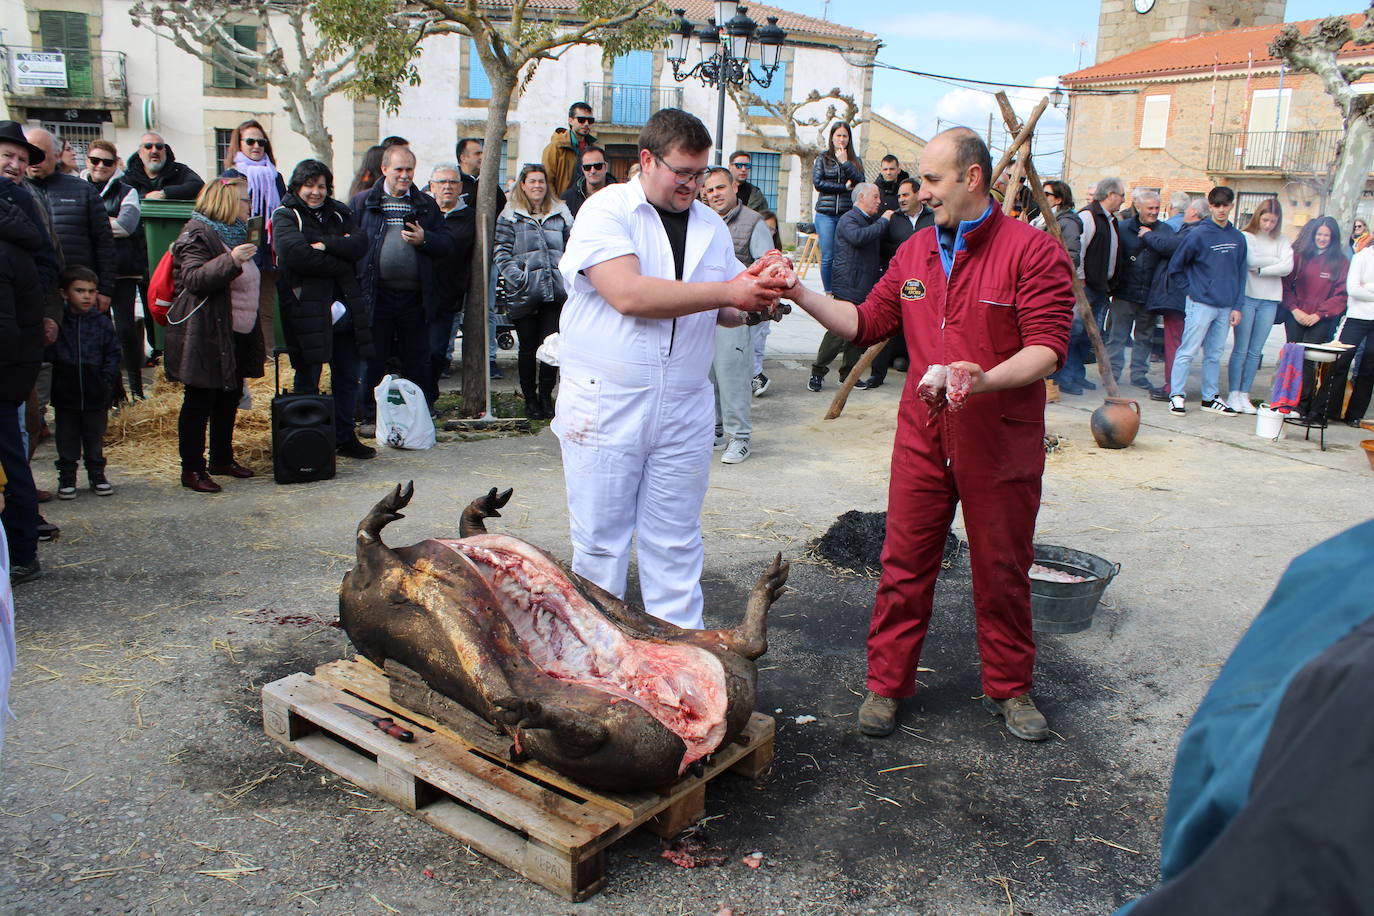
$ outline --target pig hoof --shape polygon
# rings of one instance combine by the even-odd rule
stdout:
[[[505,506],[513,494],[513,489],[509,488],[500,492],[494,486],[487,494],[471,502],[463,512],[460,521],[460,536],[465,537],[488,533],[484,522],[485,518],[500,517],[499,509]]]
[[[512,743],[508,750],[508,762],[517,764],[527,762],[530,758],[530,754],[525,750]]]

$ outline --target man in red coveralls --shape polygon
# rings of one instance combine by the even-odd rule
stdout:
[[[831,331],[863,347],[903,332],[912,361],[907,387],[915,388],[925,366],[940,364],[966,368],[973,380],[963,409],[934,411],[908,389],[901,401],[893,454],[883,563],[868,639],[868,693],[858,713],[862,733],[886,737],[895,727],[899,700],[914,694],[916,669],[932,610],[935,583],[956,504],[961,502],[969,546],[985,706],[1018,738],[1043,741],[1050,729],[1030,697],[1035,656],[1028,571],[1033,562],[1033,531],[1042,491],[1045,391],[1041,381],[1064,363],[1074,301],[1069,257],[1050,235],[1002,215],[989,195],[991,163],[987,147],[973,131],[958,127],[937,135],[924,150],[920,163],[920,199],[934,211],[936,226],[916,233],[898,250],[889,267],[862,305],[834,300],[798,285],[787,295]]]

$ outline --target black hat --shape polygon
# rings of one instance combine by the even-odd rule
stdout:
[[[18,122],[11,120],[0,121],[0,142],[8,142],[20,145],[26,148],[29,153],[29,164],[34,165],[42,162],[46,157],[45,151],[31,143],[25,137],[21,126]]]

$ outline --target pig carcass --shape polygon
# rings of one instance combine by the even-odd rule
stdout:
[[[766,619],[769,606],[783,591],[789,567],[776,556],[751,590],[740,627],[722,630],[683,630],[642,613],[576,574],[542,550],[516,537],[488,533],[483,519],[498,516],[512,492],[493,489],[464,510],[458,539],[433,538],[396,549],[382,543],[380,530],[399,517],[414,493],[410,484],[398,486],[363,519],[357,530],[357,565],[344,576],[340,598],[340,623],[359,652],[380,667],[390,658],[414,670],[435,690],[460,702],[510,735],[514,758],[528,756],[587,785],[622,791],[663,786],[740,734],[754,710],[757,672],[754,661],[766,651]]]

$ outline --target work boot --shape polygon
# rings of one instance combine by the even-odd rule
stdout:
[[[982,700],[984,706],[991,714],[1003,716],[1008,731],[1020,739],[1030,741],[1040,741],[1049,737],[1049,729],[1045,717],[1039,712],[1029,694],[1029,693],[1005,699],[996,699],[984,696]]]
[[[899,703],[897,699],[886,697],[869,691],[860,707],[858,714],[859,729],[863,735],[874,737],[885,737],[891,734],[896,726],[896,719]]]

